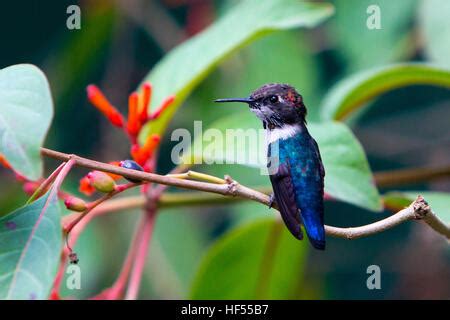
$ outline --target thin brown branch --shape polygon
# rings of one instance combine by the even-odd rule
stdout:
[[[73,155],[66,154],[47,149],[42,149],[42,154],[54,158],[64,161],[72,160],[77,165],[91,169],[113,173],[132,179],[189,189],[248,199],[258,202],[262,204],[269,205],[269,196],[260,192],[239,184],[235,181],[226,178],[228,184],[218,184],[196,181],[180,179],[149,173],[127,169],[103,163]],[[345,228],[326,226],[327,235],[349,239],[353,239],[371,235],[391,228],[406,221],[419,219],[424,221],[433,229],[450,240],[450,226],[441,221],[432,211],[423,198],[420,195],[410,206],[387,218],[371,224],[359,227]]]
[[[179,179],[166,176],[129,169],[124,168],[74,155],[63,153],[44,148],[42,148],[41,151],[42,155],[63,161],[67,161],[71,159],[79,166],[94,170],[102,171],[116,174],[134,180],[139,180],[145,182],[150,182],[187,189],[216,193],[224,195],[231,195],[238,196],[247,188],[240,186],[236,188],[229,184],[216,184],[190,180]],[[261,198],[259,194],[253,194],[258,200],[263,201],[265,197]]]
[[[422,220],[428,224],[431,228],[448,239],[450,239],[450,227],[440,220],[432,211],[430,207],[422,196],[418,196],[416,200],[412,202],[409,206],[387,218],[367,225],[357,227],[345,228],[341,228],[329,226],[325,226],[326,233],[331,236],[349,239],[355,239],[368,236],[379,233],[392,228],[404,222],[412,220]]]
[[[450,177],[450,166],[446,166],[430,168],[414,168],[391,171],[378,172],[374,174],[375,182],[378,187],[388,187],[423,182]]]

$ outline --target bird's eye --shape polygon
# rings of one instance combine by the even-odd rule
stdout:
[[[272,95],[269,97],[269,101],[272,103],[274,103],[278,102],[278,96],[276,95]]]

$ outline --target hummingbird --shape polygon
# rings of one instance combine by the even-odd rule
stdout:
[[[269,207],[276,203],[286,227],[299,240],[303,239],[301,225],[303,225],[309,240],[315,249],[325,250],[324,211],[324,180],[325,172],[317,142],[313,138],[308,131],[306,124],[306,118],[307,110],[302,97],[295,88],[287,84],[274,83],[264,85],[252,92],[250,96],[245,98],[218,99],[214,102],[239,102],[248,104],[251,111],[261,120],[266,133],[267,152],[269,175],[273,190]]]

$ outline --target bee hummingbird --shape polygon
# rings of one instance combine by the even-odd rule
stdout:
[[[247,103],[252,111],[262,121],[267,137],[267,150],[269,174],[273,190],[271,198],[271,205],[275,200],[283,220],[288,229],[296,238],[301,240],[303,236],[300,225],[303,224],[311,244],[317,249],[325,250],[324,209],[323,201],[324,187],[324,179],[325,173],[317,143],[308,132],[305,119],[307,111],[301,95],[290,85],[274,83],[264,85],[257,89],[247,98],[218,99],[214,102],[240,102]]]

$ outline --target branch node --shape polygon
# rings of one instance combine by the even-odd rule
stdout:
[[[229,175],[225,175],[224,178],[228,186],[228,193],[233,196],[236,196],[237,194],[237,189],[238,183],[234,180]]]
[[[346,236],[347,240],[353,240],[354,238],[354,232],[353,228],[349,228],[348,227]]]
[[[430,213],[431,209],[426,200],[420,195],[419,194],[417,198],[414,202],[413,205],[414,215],[414,219],[419,220],[423,219],[426,215]]]

